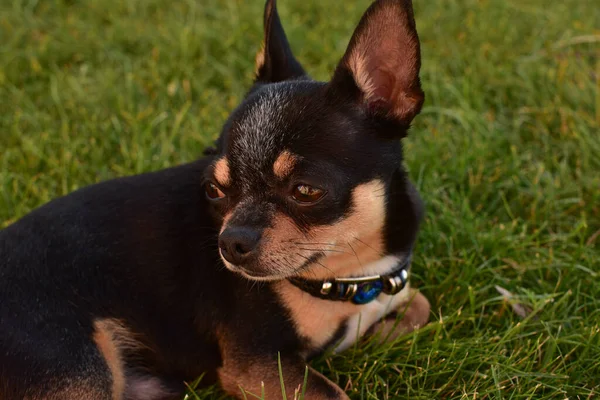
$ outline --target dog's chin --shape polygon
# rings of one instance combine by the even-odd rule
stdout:
[[[283,275],[284,276],[278,275],[264,275],[256,276],[258,275],[253,275],[243,270],[238,271],[238,273],[245,278],[249,280],[261,282],[273,282],[282,280],[287,278],[289,276]]]
[[[234,265],[223,259],[223,261],[227,269],[249,280],[255,281],[270,282],[279,281],[290,277],[294,275],[294,273],[272,273],[255,271],[251,271],[243,267]]]

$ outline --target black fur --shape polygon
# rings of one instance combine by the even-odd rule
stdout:
[[[216,320],[223,324],[253,351],[262,354],[300,345],[292,327],[280,323],[285,313],[268,286],[254,286],[221,266],[216,249],[217,229],[207,213],[206,199],[199,178],[211,160],[204,159],[194,163],[154,173],[119,179],[91,186],[49,203],[0,232],[0,253],[2,260],[0,271],[0,399],[22,399],[30,390],[49,391],[47,376],[68,379],[79,373],[82,378],[91,373],[100,386],[109,379],[98,351],[90,341],[93,319],[106,317],[124,319],[135,332],[142,332],[153,351],[149,360],[132,362],[131,366],[161,377],[191,381],[206,372],[213,373],[221,362],[214,331]],[[256,325],[256,315],[261,315],[260,328],[249,337],[247,328]]]
[[[271,283],[254,283],[225,268],[219,256],[217,241],[224,214],[235,207],[239,207],[230,224],[264,229],[271,226],[275,211],[289,216],[300,230],[335,224],[352,212],[351,190],[360,184],[378,179],[385,183],[386,213],[385,245],[387,254],[407,252],[414,243],[422,212],[419,198],[402,168],[402,148],[397,139],[406,135],[407,123],[372,112],[357,101],[357,87],[347,70],[340,67],[331,83],[312,82],[292,55],[273,1],[267,1],[266,16],[265,63],[259,67],[255,84],[241,105],[231,114],[214,149],[206,150],[205,157],[196,162],[153,173],[117,179],[87,187],[44,205],[0,232],[0,399],[52,398],[51,394],[76,382],[85,382],[89,389],[110,400],[112,379],[108,366],[92,339],[95,320],[107,318],[122,320],[130,330],[137,333],[146,350],[125,352],[126,376],[157,376],[168,389],[181,394],[184,382],[205,374],[204,383],[216,382],[218,369],[224,364],[223,337],[235,344],[240,362],[258,359],[275,359],[278,352],[303,374],[304,354],[314,353],[295,329],[287,310],[279,301]],[[213,181],[214,161],[225,154],[229,160],[232,186],[221,188],[228,197],[218,201],[208,201],[203,184]],[[298,181],[326,189],[327,197],[312,207],[300,207],[289,199],[288,192]],[[273,175],[273,162],[284,149],[302,157],[293,174],[282,182]],[[339,398],[339,389],[318,377],[309,379],[324,398]],[[345,323],[340,325],[332,341],[344,335]]]

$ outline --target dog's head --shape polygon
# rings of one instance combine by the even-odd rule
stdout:
[[[219,248],[226,267],[254,280],[275,280],[297,275],[330,277],[355,272],[361,267],[388,255],[409,250],[415,238],[420,214],[419,198],[407,181],[401,165],[402,157],[399,139],[405,135],[413,118],[420,112],[424,97],[419,81],[420,49],[410,0],[379,0],[367,9],[329,83],[311,81],[293,56],[278,16],[274,0],[268,0],[265,11],[265,36],[263,49],[257,56],[256,82],[243,102],[230,116],[217,143],[216,161],[206,172],[205,190],[220,223]]]

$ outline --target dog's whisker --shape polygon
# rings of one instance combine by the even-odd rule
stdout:
[[[354,237],[354,241],[355,240],[361,243],[369,248],[378,254],[379,256],[384,257],[386,254],[377,249],[376,249],[370,245],[359,238],[358,237]]]
[[[298,245],[319,245],[335,247],[344,247],[344,245],[339,245],[334,243],[328,242],[292,242],[293,244]]]
[[[348,242],[348,246],[352,249],[352,251],[354,254],[360,266],[362,267],[362,264],[358,255],[355,250],[352,246],[350,242]]]
[[[216,237],[214,238],[210,238],[206,240],[199,242],[198,245],[201,248],[207,245],[209,246],[214,244],[216,247],[218,244],[218,242]],[[211,242],[215,241],[214,242],[214,243]]]
[[[334,273],[331,269],[327,267],[319,261],[317,260],[316,260],[313,262],[325,269],[332,274],[334,274]],[[299,256],[307,260],[310,260],[310,258],[302,255],[303,254],[295,253]]]
[[[326,252],[343,253],[343,254],[347,253],[347,252],[340,250],[331,249],[313,248],[306,248],[296,247],[297,250],[307,251],[318,252]]]
[[[288,259],[290,258],[286,257],[285,260],[290,270],[295,272],[297,268],[296,264],[295,264],[293,259]]]

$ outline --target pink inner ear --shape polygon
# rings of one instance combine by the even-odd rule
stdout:
[[[384,99],[388,102],[392,97],[393,91],[395,84],[395,79],[393,75],[389,73],[383,68],[376,66],[370,73],[371,78],[374,88],[374,97],[378,97]]]
[[[370,109],[376,110],[384,108],[388,112],[393,106],[392,100],[395,83],[395,77],[386,71],[386,70],[380,67],[376,66],[372,69],[368,68],[368,75],[369,75],[372,88],[372,92],[368,93],[365,93],[365,99]]]

